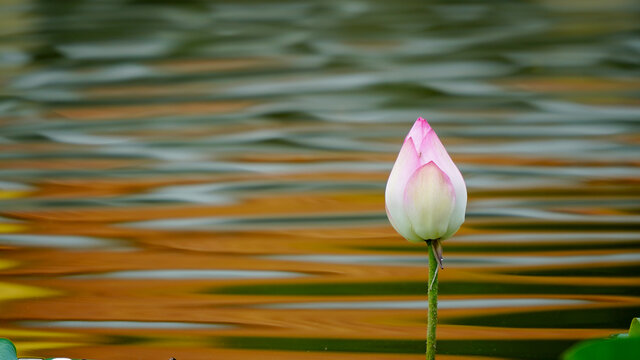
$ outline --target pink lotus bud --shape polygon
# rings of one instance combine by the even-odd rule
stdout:
[[[387,215],[394,229],[410,242],[421,242],[427,240],[444,240],[452,236],[464,222],[467,199],[466,185],[461,174],[435,133],[425,119],[418,118],[406,138],[391,172],[386,186],[385,201]]]

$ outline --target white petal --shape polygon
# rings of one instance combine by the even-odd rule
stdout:
[[[404,143],[400,151],[397,159],[392,169],[386,186],[385,195],[385,206],[389,220],[396,231],[401,235],[408,240],[417,242],[422,240],[413,230],[403,207],[405,187],[410,177],[419,166],[419,159],[412,139],[408,138]]]
[[[439,239],[446,234],[449,226],[449,222],[454,209],[455,201],[455,194],[453,186],[448,177],[434,162],[429,162],[418,169],[411,177],[406,186],[404,201],[404,208],[414,231],[421,238],[426,240],[431,239]]]
[[[442,240],[449,238],[456,232],[464,221],[467,201],[467,192],[465,183],[461,173],[449,155],[437,136],[434,130],[430,129],[421,143],[420,151],[420,163],[425,164],[431,161],[435,163],[449,178],[453,187],[455,194],[455,204],[446,233],[442,235]]]

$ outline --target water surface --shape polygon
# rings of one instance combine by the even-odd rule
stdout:
[[[639,139],[640,50],[637,2],[541,1],[446,2],[361,0],[335,1],[10,1],[0,2],[0,334],[15,341],[21,356],[64,357],[103,359],[420,359],[424,350],[427,276],[426,247],[408,244],[395,233],[386,220],[383,195],[386,178],[406,132],[418,115],[428,119],[461,169],[469,189],[468,219],[456,236],[445,243],[445,270],[441,272],[441,300],[438,350],[440,359],[553,359],[578,340],[624,331],[640,312]]]

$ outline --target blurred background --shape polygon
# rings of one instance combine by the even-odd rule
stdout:
[[[340,0],[278,1],[80,1],[0,1],[0,336],[14,340],[21,356],[109,359],[423,359],[426,317],[427,247],[409,244],[393,231],[385,216],[383,195],[386,179],[407,131],[418,116],[428,118],[466,178],[469,192],[468,219],[456,236],[445,243],[445,270],[440,273],[439,359],[555,359],[576,341],[625,331],[640,311],[639,140],[640,101],[640,5],[633,1],[430,1]]]

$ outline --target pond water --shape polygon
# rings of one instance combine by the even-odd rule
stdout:
[[[640,49],[637,2],[629,1],[333,1],[26,1],[0,1],[0,336],[13,339],[21,356],[66,357],[100,359],[419,359],[424,357],[427,269],[426,247],[407,243],[394,232],[384,215],[384,184],[404,136],[417,116],[427,117],[465,176],[469,192],[468,219],[456,236],[445,242],[445,270],[441,272],[439,359],[555,359],[574,342],[624,331],[640,312],[640,189],[639,179]]]

